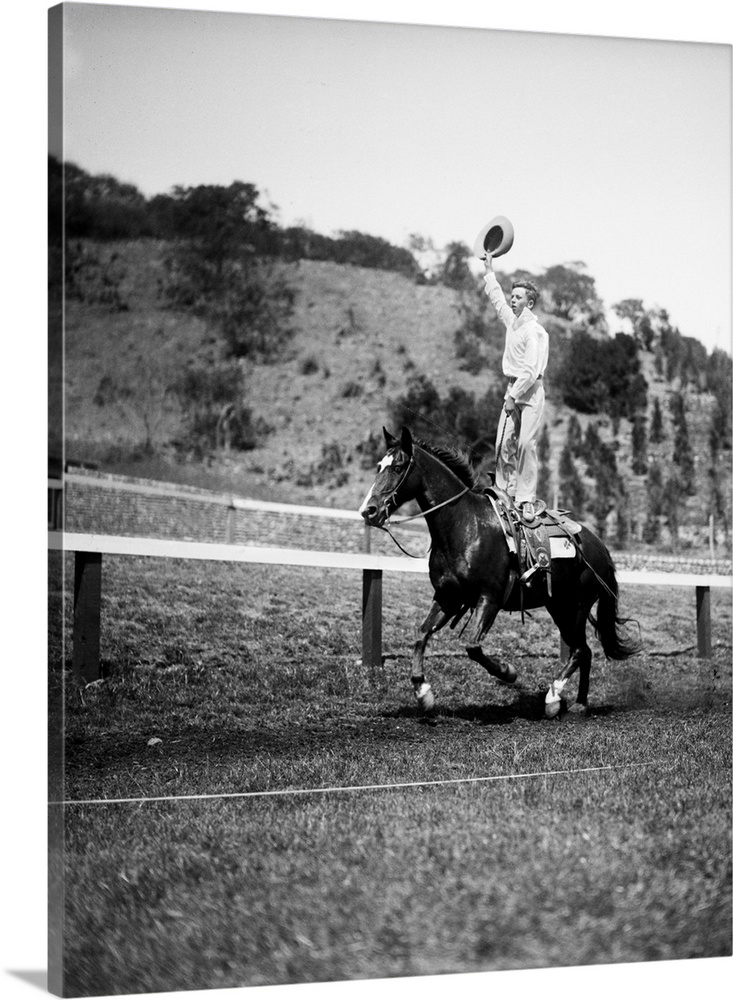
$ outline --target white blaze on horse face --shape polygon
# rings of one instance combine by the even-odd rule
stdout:
[[[394,455],[387,455],[378,463],[378,474],[382,473],[387,468],[391,466],[394,462]],[[366,509],[374,491],[374,484],[373,484],[359,509],[359,514],[363,514]]]
[[[372,495],[374,487],[372,486],[369,491],[362,503],[359,509],[358,513],[363,514],[367,508]]]

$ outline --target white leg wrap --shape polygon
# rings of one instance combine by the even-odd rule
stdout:
[[[547,718],[554,718],[560,711],[562,693],[567,683],[567,679],[557,680],[552,682],[546,696],[545,703],[545,714]]]
[[[434,705],[435,699],[430,684],[424,681],[415,691],[417,699],[421,708],[426,711],[431,709]]]

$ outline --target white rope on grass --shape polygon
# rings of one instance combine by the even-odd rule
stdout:
[[[127,804],[139,804],[174,801],[197,801],[221,799],[238,799],[264,797],[278,797],[335,793],[394,790],[421,787],[493,782],[506,780],[573,775],[594,772],[647,767],[655,763],[651,761],[631,764],[597,766],[585,768],[448,779],[438,779],[385,784],[373,784],[354,786],[334,786],[330,787],[268,790],[243,792],[198,794],[171,796],[117,798],[53,801],[48,805],[65,807],[76,806]]]

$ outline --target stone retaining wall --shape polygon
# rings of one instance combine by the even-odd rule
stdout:
[[[219,542],[327,551],[360,552],[368,546],[373,553],[401,555],[393,540],[384,532],[372,529],[368,533],[360,522],[307,514],[231,508],[227,496],[196,489],[123,477],[103,476],[90,472],[65,483],[65,527],[67,531],[145,537],[172,538],[188,541]],[[731,560],[658,555],[616,551],[613,556],[617,569],[731,575]],[[417,556],[425,556],[429,540],[423,521],[392,530],[407,551]],[[129,490],[130,485],[139,486],[139,492]]]

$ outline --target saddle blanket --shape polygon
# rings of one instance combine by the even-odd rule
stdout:
[[[550,545],[550,554],[552,559],[563,558],[570,558],[574,557],[576,553],[576,549],[574,545],[567,536],[559,536],[551,535],[549,539]]]

